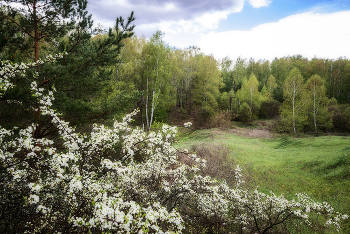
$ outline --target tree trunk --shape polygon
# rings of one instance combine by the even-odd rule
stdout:
[[[293,113],[292,117],[293,125],[293,129],[295,134],[296,134],[296,130],[295,115],[295,106],[296,90],[296,85],[294,80],[293,83],[293,94],[292,99]]]
[[[148,97],[149,99],[148,94],[148,89],[149,81],[147,77],[146,92],[146,108],[145,106],[146,110],[146,123],[148,131],[150,130],[150,127],[148,115]]]
[[[37,10],[36,1],[34,1],[33,4],[33,9],[34,25],[34,43],[34,49],[35,57],[34,55],[35,62],[38,61],[39,57],[39,36],[38,27]]]
[[[313,95],[314,107],[314,111],[313,109],[314,115],[314,125],[316,133],[317,133],[317,128],[316,115],[317,111],[316,113],[316,86],[314,83],[314,91]]]

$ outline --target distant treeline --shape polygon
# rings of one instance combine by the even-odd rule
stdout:
[[[167,121],[169,111],[175,106],[185,110],[190,112],[197,111],[197,126],[210,126],[222,117],[248,122],[258,118],[275,118],[279,120],[274,129],[278,131],[297,132],[309,131],[316,132],[334,129],[338,131],[350,130],[350,111],[348,103],[350,102],[350,60],[342,58],[332,60],[316,58],[309,60],[299,55],[275,59],[271,62],[264,60],[255,61],[254,59],[247,60],[239,57],[234,62],[227,57],[219,61],[215,60],[213,56],[205,55],[196,47],[181,49],[172,48],[162,40],[161,33],[157,32],[149,41],[144,38],[133,37],[126,40],[120,56],[121,62],[115,66],[115,90],[125,90],[130,93],[136,91],[142,94],[136,105],[142,112],[141,122],[149,127],[155,121]]]

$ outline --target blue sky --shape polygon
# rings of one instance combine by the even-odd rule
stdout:
[[[218,31],[235,30],[248,30],[255,26],[265,23],[274,22],[286,17],[292,15],[309,11],[326,12],[333,12],[345,10],[350,10],[350,5],[349,1],[330,1],[308,0],[272,0],[268,7],[255,8],[249,4],[245,4],[241,12],[229,15],[226,20],[225,20],[219,24]]]
[[[306,0],[175,0],[168,1],[160,0],[89,0],[88,9],[93,16],[95,23],[100,23],[107,28],[112,27],[117,16],[127,17],[131,11],[135,12],[136,35],[150,37],[156,30],[160,30],[165,34],[164,39],[169,45],[180,48],[184,48],[194,45],[199,46],[204,53],[214,55],[217,60],[227,56],[234,60],[239,56],[243,58],[266,59],[271,60],[276,57],[291,56],[299,54],[310,59],[316,57],[335,59],[341,56],[350,58],[350,0],[330,0],[326,1]]]

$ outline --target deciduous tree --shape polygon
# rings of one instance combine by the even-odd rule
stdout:
[[[285,80],[284,85],[283,94],[284,92],[284,101],[282,105],[282,109],[281,116],[287,127],[295,133],[303,128],[307,119],[307,115],[306,110],[308,99],[305,88],[302,76],[297,68],[294,68],[290,73],[287,79]]]
[[[165,110],[170,101],[169,94],[168,96],[171,83],[171,56],[170,49],[162,40],[162,36],[163,34],[158,30],[152,37],[148,43],[143,47],[142,54],[142,80],[144,83],[144,97],[143,95],[144,103],[144,115],[146,122],[146,126],[149,131],[154,120],[155,111],[157,107],[161,102],[164,104],[163,111]],[[171,103],[169,106],[173,106]]]
[[[327,105],[329,101],[329,100],[326,95],[325,85],[324,82],[319,75],[313,75],[307,82],[306,86],[309,97],[311,99],[309,108],[314,130],[317,134],[319,128],[321,127],[329,129],[332,127],[332,116],[330,112],[328,111],[328,107]]]
[[[217,62],[212,56],[208,56],[200,55],[198,58],[197,72],[196,72],[193,85],[192,94],[194,103],[200,108],[201,112],[201,125],[203,125],[206,120],[212,115],[213,115],[217,107],[217,100],[219,96],[220,73]]]

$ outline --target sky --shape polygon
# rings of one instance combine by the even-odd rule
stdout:
[[[133,10],[135,19],[135,35],[151,37],[157,30],[161,30],[164,34],[163,40],[171,46],[182,49],[191,46],[197,46],[206,54],[211,54],[218,60],[227,56],[234,61],[239,57],[248,59],[252,58],[256,60],[265,59],[271,61],[275,58],[298,55],[311,59],[315,57],[319,58],[336,59],[340,57],[350,58],[350,0],[234,0],[97,0],[88,0],[88,10],[92,15],[95,24],[100,23],[106,28],[113,27],[117,16],[127,18]]]

